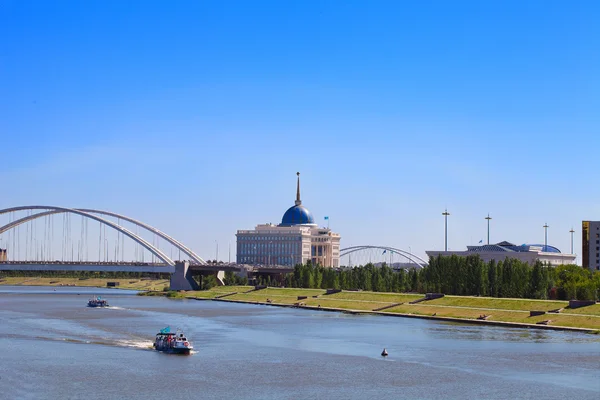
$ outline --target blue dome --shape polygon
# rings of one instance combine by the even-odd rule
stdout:
[[[282,219],[280,226],[289,226],[303,224],[314,224],[314,219],[310,211],[301,205],[296,205],[289,208],[285,213]]]
[[[546,246],[542,244],[525,244],[525,246],[530,246],[541,247],[543,252],[560,253],[562,252],[557,248],[553,246],[549,245]]]

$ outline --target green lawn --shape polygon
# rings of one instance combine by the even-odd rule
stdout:
[[[313,306],[319,306],[329,308],[336,308],[350,310],[356,310],[371,311],[378,308],[394,304],[392,303],[381,302],[361,301],[347,300],[332,298],[328,296],[316,299],[312,298],[302,300],[306,305]]]
[[[222,294],[238,292],[239,293],[248,291],[253,289],[253,287],[251,286],[216,286],[212,288],[208,291],[218,293],[218,295],[222,295]]]
[[[373,292],[363,292],[344,291],[326,296],[324,297],[335,299],[355,300],[360,301],[367,301],[391,303],[400,303],[409,302],[424,297],[424,295],[416,294],[389,293]]]
[[[266,294],[262,291],[258,291],[245,294],[239,293],[235,295],[229,296],[224,299],[229,300],[235,300],[253,302],[267,303],[267,299],[271,300],[275,304],[286,304],[290,305],[298,302],[297,296],[291,296]]]
[[[268,296],[282,295],[287,296],[307,296],[309,297],[318,295],[322,295],[326,293],[326,291],[322,289],[311,289],[289,288],[272,288],[268,288],[256,291],[255,293],[259,293],[264,294]]]
[[[136,278],[92,278],[80,280],[79,278],[73,278],[25,277],[7,277],[2,279],[1,285],[7,285],[49,286],[72,285],[80,287],[106,287],[106,282],[119,282],[118,288],[125,289],[144,290],[155,291],[160,290],[169,285],[169,280],[144,280]]]
[[[551,320],[550,325],[558,326],[588,328],[600,330],[600,318],[592,316],[581,315],[546,314],[529,318],[529,312],[516,310],[485,310],[473,308],[455,307],[443,307],[432,305],[419,303],[414,305],[402,305],[385,310],[385,312],[431,316],[434,314],[439,317],[448,317],[466,319],[475,319],[483,314],[489,315],[488,321],[516,322],[521,323],[534,324],[540,321]]]
[[[597,304],[589,306],[577,308],[575,309],[566,308],[560,313],[571,314],[580,314],[591,315],[600,316],[600,305],[598,302]]]
[[[481,308],[501,309],[506,310],[517,310],[528,311],[532,310],[547,311],[562,308],[568,306],[568,301],[562,301],[535,300],[527,299],[513,299],[501,298],[481,297],[459,296],[446,296],[442,298],[423,302],[423,304],[433,305],[454,306]]]

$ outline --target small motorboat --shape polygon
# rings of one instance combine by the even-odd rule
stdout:
[[[185,336],[182,331],[178,329],[176,332],[171,332],[170,327],[166,327],[156,334],[155,342],[152,344],[155,350],[171,354],[182,354],[189,355],[194,348]]]
[[[100,297],[96,297],[88,300],[88,307],[109,307],[109,306],[108,302]]]

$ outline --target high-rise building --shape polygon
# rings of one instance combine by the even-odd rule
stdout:
[[[257,225],[254,230],[238,230],[236,235],[237,239],[237,264],[254,264],[292,266],[310,261],[315,264],[327,267],[339,267],[340,257],[340,235],[333,232],[328,228],[320,227],[315,223],[313,216],[309,210],[303,206],[300,197],[300,188],[299,173],[297,173],[297,192],[295,204],[284,213],[282,221],[279,225],[269,224]]]
[[[582,221],[582,266],[592,271],[596,270],[600,270],[600,221]]]

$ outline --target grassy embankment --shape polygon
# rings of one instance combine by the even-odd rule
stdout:
[[[52,278],[30,277],[5,277],[0,280],[0,285],[33,286],[65,286],[88,287],[107,287],[107,282],[119,282],[118,288],[123,289],[128,289],[150,291],[162,291],[164,287],[169,285],[169,280],[151,280],[132,278],[84,278],[86,279],[57,277]]]
[[[221,301],[236,301],[260,304],[268,304],[288,306],[301,302],[303,307],[345,311],[370,312],[384,308],[381,312],[390,315],[408,315],[435,318],[454,318],[460,320],[475,320],[482,314],[488,315],[487,321],[532,324],[550,319],[549,326],[595,329],[600,333],[600,304],[569,310],[567,301],[561,301],[455,296],[445,296],[444,298],[412,304],[408,302],[424,297],[419,294],[408,294],[365,292],[342,292],[325,296],[325,290],[316,289],[278,288],[269,288],[256,291],[250,286],[219,286],[206,291],[172,292],[163,292],[164,287],[169,285],[168,280],[114,279],[45,278],[23,277],[6,277],[1,280],[0,285],[29,285],[58,286],[74,285],[80,287],[106,287],[106,281],[119,282],[119,288],[145,291],[145,295],[165,295],[175,298],[215,299],[222,296]],[[533,310],[548,312],[542,315],[530,317],[528,312]],[[560,310],[560,313],[547,313],[552,310]],[[306,299],[298,300],[298,296],[306,296]]]
[[[455,296],[445,296],[444,298],[412,304],[408,302],[424,297],[419,294],[408,294],[365,292],[342,292],[330,295],[325,295],[325,290],[313,289],[289,289],[271,288],[255,291],[249,286],[243,287],[218,287],[205,291],[180,292],[173,296],[184,298],[214,299],[222,295],[222,301],[239,301],[251,303],[281,305],[292,305],[303,302],[302,307],[333,309],[344,311],[370,312],[384,308],[380,312],[393,315],[407,315],[438,318],[454,318],[460,320],[476,320],[480,316],[486,314],[488,322],[503,322],[525,324],[534,324],[538,322],[550,320],[547,326],[582,328],[600,330],[600,304],[569,310],[567,301],[561,301]],[[546,314],[530,317],[529,311],[545,311]],[[307,296],[306,299],[298,300],[298,296]],[[557,313],[548,313],[553,310],[561,310]]]

